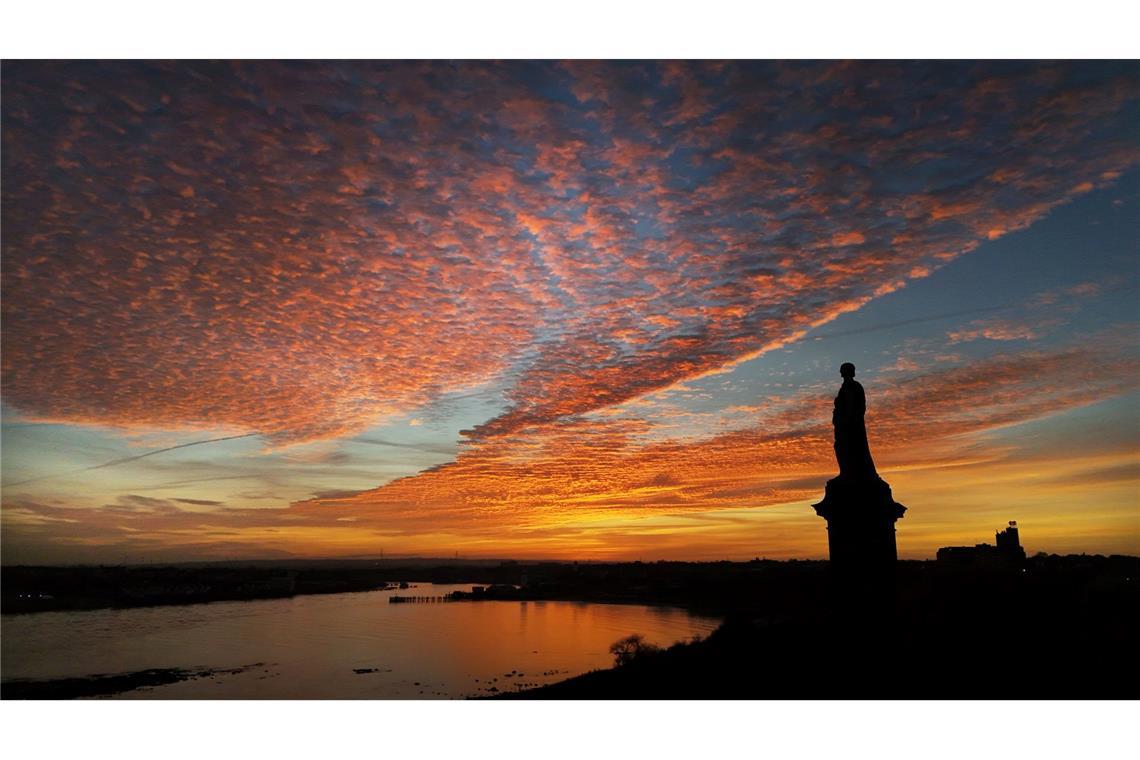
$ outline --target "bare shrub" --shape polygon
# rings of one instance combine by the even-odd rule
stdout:
[[[641,634],[632,634],[615,642],[610,646],[609,651],[614,657],[615,666],[620,667],[640,658],[660,653],[662,648],[645,641]]]

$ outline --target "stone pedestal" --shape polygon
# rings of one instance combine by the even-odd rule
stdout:
[[[895,522],[904,515],[906,508],[893,500],[889,484],[877,476],[855,479],[840,476],[827,482],[824,499],[820,503],[813,505],[817,513],[827,521],[828,528],[830,561],[835,571],[850,576],[876,575],[882,572],[890,572],[897,559],[895,536]]]

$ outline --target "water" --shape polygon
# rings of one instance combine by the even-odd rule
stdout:
[[[393,590],[193,605],[0,616],[2,678],[57,678],[138,671],[150,668],[229,669],[265,663],[247,670],[121,693],[117,698],[166,699],[299,699],[458,698],[553,682],[613,664],[608,645],[627,635],[639,632],[647,641],[663,646],[712,632],[720,621],[672,608],[563,602],[514,602],[500,601],[388,604]],[[422,585],[412,593],[439,595],[471,585]],[[376,672],[356,674],[353,669],[376,668]]]

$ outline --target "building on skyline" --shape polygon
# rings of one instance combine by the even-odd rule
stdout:
[[[1001,564],[1023,564],[1026,558],[1026,553],[1020,543],[1019,532],[1016,521],[1011,520],[1006,528],[996,532],[994,546],[984,543],[973,546],[952,546],[939,548],[936,557],[939,562]]]

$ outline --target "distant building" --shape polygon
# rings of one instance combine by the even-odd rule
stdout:
[[[1019,540],[1019,533],[1016,521],[1010,521],[1006,529],[998,531],[995,536],[996,544],[996,549],[1002,554],[1011,558],[1015,558],[1023,561],[1026,557],[1024,549],[1021,546]]]
[[[1016,521],[1010,521],[1007,528],[997,531],[995,537],[996,546],[985,544],[978,544],[972,547],[964,546],[943,547],[939,549],[936,556],[941,562],[998,564],[1023,563],[1027,557],[1019,540],[1019,533]]]

